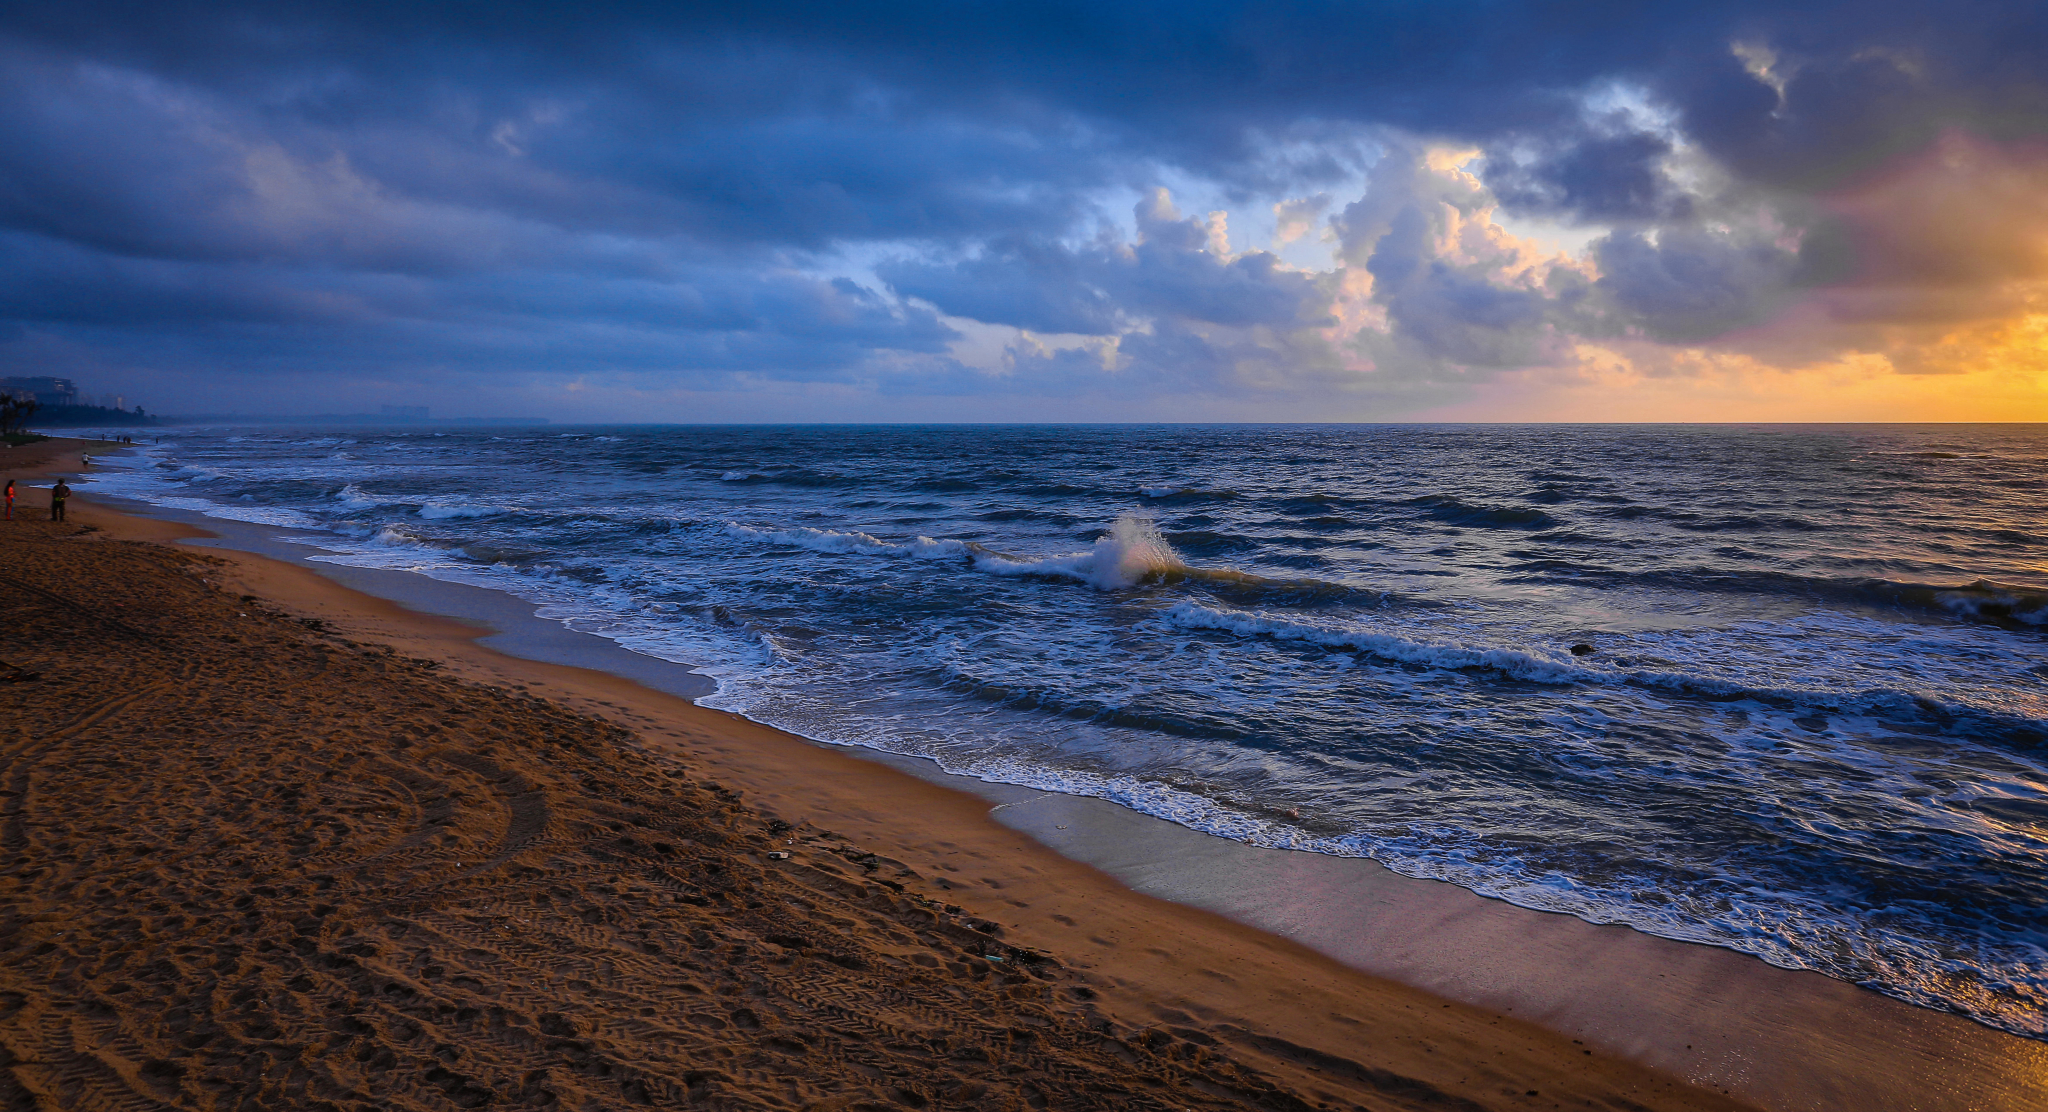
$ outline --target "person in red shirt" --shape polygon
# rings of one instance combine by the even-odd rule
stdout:
[[[5,486],[5,520],[11,520],[12,514],[12,509],[15,499],[15,480],[9,479]]]

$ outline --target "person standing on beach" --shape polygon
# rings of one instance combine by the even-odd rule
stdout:
[[[6,481],[4,497],[5,505],[5,520],[11,520],[13,507],[15,499],[15,482],[12,478]]]
[[[66,501],[70,494],[70,487],[60,478],[51,491],[51,521],[65,521]]]

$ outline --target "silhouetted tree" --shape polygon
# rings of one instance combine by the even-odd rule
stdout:
[[[0,395],[0,436],[19,432],[38,408],[38,403],[33,397]]]

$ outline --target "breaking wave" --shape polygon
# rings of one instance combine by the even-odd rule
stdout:
[[[1186,576],[1188,568],[1151,518],[1125,514],[1089,551],[1037,559],[1012,556],[977,546],[972,557],[975,568],[998,575],[1058,577],[1079,581],[1103,590],[1121,590]]]

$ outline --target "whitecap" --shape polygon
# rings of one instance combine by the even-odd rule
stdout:
[[[1035,559],[1017,557],[982,548],[975,551],[974,566],[980,570],[997,575],[1049,576],[1073,579],[1106,590],[1130,588],[1148,582],[1187,572],[1187,567],[1151,519],[1132,514],[1120,517],[1108,533],[1087,552]]]
[[[429,503],[421,505],[417,512],[421,518],[432,520],[464,519],[489,516],[505,512],[502,507],[465,505],[449,505]]]
[[[364,491],[354,483],[346,485],[334,495],[335,500],[352,510],[363,510],[391,504],[389,500],[379,498]]]
[[[892,543],[863,532],[840,532],[802,527],[770,530],[757,529],[729,522],[725,531],[736,538],[792,545],[828,554],[871,554],[912,556],[922,558],[942,558],[963,555],[968,549],[962,542],[920,536],[908,543]]]

